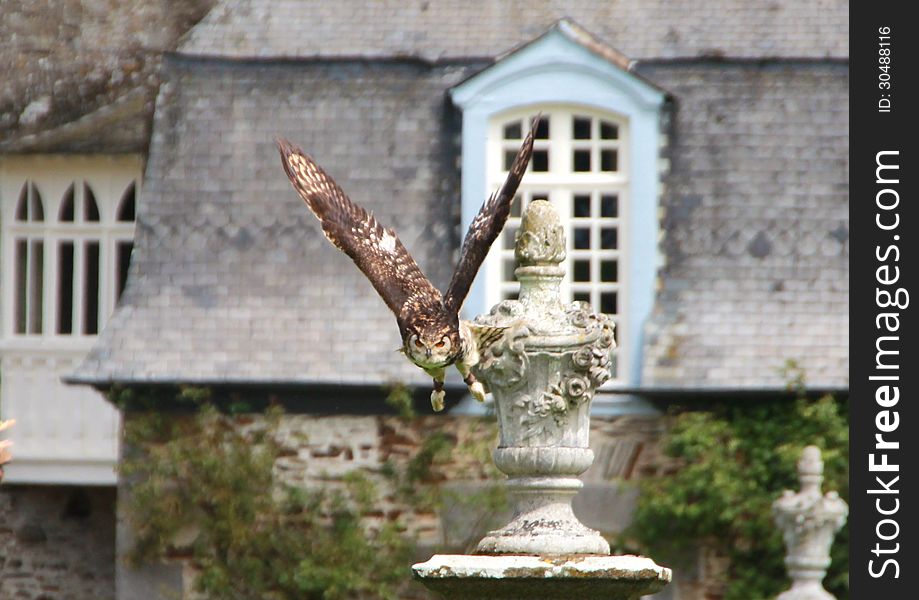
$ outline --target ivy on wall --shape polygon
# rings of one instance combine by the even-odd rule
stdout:
[[[282,451],[275,438],[281,411],[270,408],[261,419],[222,413],[205,402],[193,416],[184,419],[154,411],[126,420],[125,441],[131,452],[122,463],[122,474],[132,481],[125,511],[136,536],[129,558],[135,563],[152,562],[179,555],[189,558],[197,573],[195,588],[208,597],[232,599],[271,598],[337,599],[365,593],[382,598],[398,598],[398,587],[403,581],[411,547],[394,523],[385,521],[370,529],[361,520],[374,510],[378,493],[369,479],[356,472],[345,478],[341,487],[306,490],[281,484],[273,478],[273,466]]]
[[[415,543],[396,519],[379,518],[384,492],[379,483],[413,511],[436,511],[461,499],[442,485],[445,470],[463,459],[476,465],[494,442],[495,424],[486,420],[471,426],[484,428],[472,441],[458,444],[446,434],[426,435],[414,455],[402,463],[385,462],[377,473],[355,470],[334,483],[307,489],[285,484],[275,476],[276,460],[288,451],[278,441],[278,428],[284,412],[275,406],[262,413],[252,413],[242,404],[221,412],[211,401],[207,388],[182,388],[172,399],[190,409],[185,414],[152,410],[133,413],[125,421],[125,455],[119,469],[129,484],[122,506],[135,535],[128,559],[136,565],[172,559],[184,560],[196,570],[195,589],[206,597],[226,599],[273,599],[405,598],[413,593],[408,586]],[[490,485],[477,493],[463,495],[461,500],[487,515],[503,507],[503,486]],[[162,399],[162,390],[146,400],[139,391],[121,389],[112,392],[112,401],[142,407]],[[391,404],[405,403],[406,390],[399,385],[390,392]],[[417,417],[407,408],[400,417],[407,423]]]
[[[805,396],[800,378],[795,383],[798,397],[788,401],[758,401],[736,400],[714,403],[705,411],[675,411],[664,444],[664,453],[676,461],[677,470],[643,480],[635,520],[626,535],[639,542],[641,549],[659,562],[683,567],[702,545],[728,560],[723,583],[723,600],[770,600],[790,585],[783,563],[785,551],[780,530],[774,524],[771,507],[784,489],[799,490],[796,464],[804,447],[813,444],[821,449],[825,466],[824,491],[835,490],[848,502],[848,421],[846,403],[827,396],[814,400]],[[848,600],[848,526],[837,535],[832,550],[832,564],[823,585],[840,600]]]

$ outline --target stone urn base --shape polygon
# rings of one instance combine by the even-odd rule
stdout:
[[[484,600],[570,600],[580,598],[602,598],[612,600],[638,600],[643,596],[661,590],[671,579],[671,570],[656,564],[649,558],[634,556],[530,556],[510,555],[496,556],[474,555],[436,555],[426,562],[412,566],[414,576],[429,589],[441,594],[447,599]]]

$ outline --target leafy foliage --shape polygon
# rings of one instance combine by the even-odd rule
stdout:
[[[281,411],[270,408],[263,419],[223,414],[202,399],[199,412],[186,418],[152,412],[126,420],[126,444],[133,452],[122,462],[122,471],[132,482],[126,513],[137,535],[130,559],[136,563],[178,556],[188,557],[197,570],[196,588],[208,597],[227,599],[336,599],[367,595],[383,598],[398,598],[398,589],[405,579],[411,546],[393,522],[367,522],[379,498],[374,485],[364,474],[351,473],[340,486],[306,490],[278,483],[272,475],[275,462],[283,450],[275,440]]]
[[[666,473],[643,481],[635,521],[627,534],[638,541],[651,556],[662,561],[679,564],[702,542],[730,559],[724,600],[756,600],[772,598],[790,585],[782,562],[785,554],[781,533],[774,524],[771,506],[784,489],[799,490],[796,464],[804,447],[813,444],[821,449],[825,466],[824,490],[836,490],[848,501],[848,424],[845,404],[828,396],[813,401],[800,392],[794,400],[783,402],[732,401],[714,404],[706,411],[676,412],[663,449],[680,466],[675,473]],[[832,551],[833,564],[823,585],[840,600],[848,599],[848,527],[838,533]],[[794,389],[804,390],[800,380],[795,381]]]
[[[504,488],[493,481],[498,476],[489,455],[497,431],[494,419],[470,420],[461,439],[442,430],[442,420],[418,418],[412,409],[410,389],[396,383],[390,390],[389,403],[400,411],[402,425],[421,430],[420,445],[411,456],[385,462],[379,472],[353,471],[341,480],[306,489],[283,484],[276,478],[278,459],[291,451],[277,441],[282,412],[276,406],[257,416],[244,405],[230,405],[222,412],[212,402],[208,388],[190,387],[151,390],[120,388],[112,390],[111,401],[135,409],[125,423],[125,455],[119,468],[130,483],[124,511],[136,535],[128,558],[136,565],[170,558],[188,561],[197,570],[196,589],[206,597],[226,599],[286,599],[404,598],[414,544],[398,522],[380,515],[384,495],[418,513],[428,513],[459,505],[479,515],[481,521],[507,507]],[[445,484],[449,476],[493,480],[477,492],[458,493]],[[164,403],[176,409],[167,413],[155,409]]]

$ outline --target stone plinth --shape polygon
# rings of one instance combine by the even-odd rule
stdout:
[[[415,577],[422,580],[425,586],[449,599],[514,600],[566,600],[596,598],[612,600],[638,600],[641,596],[653,593],[664,587],[671,579],[671,569],[658,566],[648,558],[633,556],[561,556],[553,557],[517,556],[435,555],[429,561],[415,565],[413,571]]]

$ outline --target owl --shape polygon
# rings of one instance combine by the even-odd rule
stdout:
[[[408,359],[433,378],[432,405],[436,412],[444,409],[443,381],[447,367],[455,365],[473,396],[480,401],[484,400],[486,390],[470,371],[479,360],[479,349],[499,338],[501,333],[492,328],[484,328],[459,319],[459,312],[475,277],[492,244],[499,235],[509,215],[512,202],[531,156],[537,115],[510,168],[504,184],[486,200],[471,224],[463,242],[459,261],[444,295],[426,277],[393,230],[382,226],[366,209],[352,202],[332,178],[309,156],[286,140],[277,139],[283,167],[293,186],[319,221],[325,238],[350,257],[367,278],[395,316],[403,343],[400,349]]]

